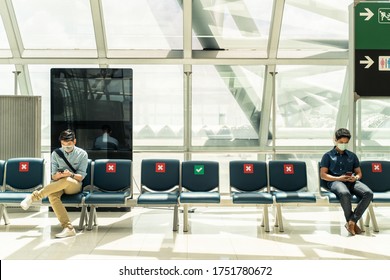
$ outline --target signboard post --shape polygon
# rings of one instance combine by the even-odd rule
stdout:
[[[354,58],[355,78],[355,91],[359,96],[366,97],[384,97],[390,96],[390,2],[358,2],[354,8],[354,22],[355,54]]]

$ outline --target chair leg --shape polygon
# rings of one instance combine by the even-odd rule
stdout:
[[[269,226],[269,220],[268,205],[264,205],[263,210],[263,220],[262,225],[265,226],[265,231],[268,232],[270,231]]]
[[[188,221],[188,205],[184,204],[183,211],[183,232],[188,232],[188,226],[189,228]]]
[[[95,206],[93,217],[93,225],[96,226],[98,225],[97,218],[97,211]]]
[[[95,210],[96,212],[95,206],[90,206],[90,210],[88,222],[87,230],[92,230],[93,225],[92,224],[95,219]]]
[[[363,232],[365,231],[364,227],[363,218],[359,219],[358,223],[359,221],[359,225]]]
[[[1,219],[4,218],[4,221],[5,225],[11,224],[10,223],[10,221],[7,210],[5,205],[0,205],[0,221],[1,223]]]
[[[274,226],[277,227],[279,226],[278,216],[277,213],[275,215],[275,211],[278,212],[275,210],[276,206],[273,206],[273,212],[275,217],[274,222]]]
[[[175,205],[174,208],[173,226],[173,231],[177,231],[178,229],[178,205]]]
[[[282,217],[281,205],[279,204],[277,204],[277,215],[279,230],[280,232],[284,232],[283,222]]]
[[[368,208],[370,217],[372,221],[374,231],[377,232],[379,232],[379,228],[378,225],[374,211],[373,206],[371,203]]]
[[[84,218],[84,225],[88,225],[88,220],[89,216],[87,208],[86,209],[86,210]]]
[[[4,205],[0,205],[0,223],[2,218],[3,218],[4,214],[4,210],[5,206]],[[4,219],[5,221],[5,218]]]
[[[86,210],[87,206],[86,205],[82,205],[80,216],[79,227],[80,230],[83,230],[85,226],[85,217],[87,216],[86,214]]]
[[[369,209],[366,215],[366,218],[364,222],[364,226],[367,227],[371,226],[370,225],[370,219],[371,221],[370,216]]]

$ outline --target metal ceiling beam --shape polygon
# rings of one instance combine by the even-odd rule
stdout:
[[[52,58],[39,57],[29,58],[0,58],[0,64],[7,64],[5,65],[16,64],[24,65],[33,64],[108,64],[106,65],[115,64],[121,65],[136,64],[150,64],[183,65],[187,64],[196,65],[321,65],[344,66],[348,65],[348,59],[323,58],[319,59],[311,58],[298,58],[294,59],[290,58],[237,58],[233,59],[229,58],[210,58],[207,54],[203,55],[197,55],[197,58],[188,59],[184,58],[156,57],[151,56],[129,57],[107,58],[80,58],[76,57]]]
[[[97,54],[99,59],[103,58],[107,58],[107,43],[105,34],[104,19],[102,8],[101,0],[90,0],[90,3],[93,23],[94,29],[95,39],[97,50]],[[103,64],[99,66],[103,67],[107,67],[107,65]]]
[[[20,31],[18,27],[16,16],[13,8],[11,0],[4,0],[0,2],[0,14],[3,21],[4,27],[8,40],[12,54],[13,58],[21,58],[24,50],[23,44]]]
[[[277,61],[273,64],[267,64],[265,72],[264,82],[263,97],[262,107],[261,112],[262,112],[261,116],[259,134],[260,144],[260,148],[265,148],[268,144],[268,140],[270,132],[271,113],[272,111],[274,116],[276,116],[272,109],[272,106],[273,102],[276,102],[276,94],[275,90],[276,86],[276,65],[281,65]],[[268,57],[269,61],[276,60],[282,23],[283,17],[283,12],[285,4],[285,0],[274,0],[273,10],[272,15],[270,27],[269,38],[267,50]],[[272,133],[273,138],[275,138],[275,126],[273,126]],[[276,120],[273,117],[273,123],[275,124]],[[275,105],[273,108],[277,108]]]

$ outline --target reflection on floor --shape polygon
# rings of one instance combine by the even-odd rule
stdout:
[[[370,226],[362,235],[350,236],[345,229],[341,209],[337,207],[314,207],[284,208],[284,232],[280,233],[273,225],[275,214],[270,208],[270,220],[271,230],[268,234],[260,225],[261,219],[255,208],[196,208],[194,213],[190,214],[190,231],[183,234],[181,213],[179,232],[172,232],[172,211],[168,209],[156,209],[136,208],[129,212],[98,212],[98,226],[91,231],[78,231],[76,237],[55,240],[54,235],[61,230],[54,214],[42,206],[39,212],[26,212],[14,211],[9,214],[12,224],[5,226],[2,219],[0,227],[0,238],[1,242],[0,259],[129,259],[171,260],[184,259],[202,260],[215,259],[221,260],[252,259],[294,259],[298,260],[313,259],[348,259],[353,260],[390,259],[390,250],[383,244],[390,244],[390,208],[374,208],[381,232],[375,233]],[[74,225],[78,225],[78,212],[70,212]]]

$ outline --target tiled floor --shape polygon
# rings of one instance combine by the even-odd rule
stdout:
[[[9,213],[12,224],[5,226],[2,219],[0,227],[0,259],[36,260],[61,259],[135,259],[168,260],[187,259],[198,260],[240,260],[253,259],[284,260],[291,259],[300,260],[313,259],[334,260],[338,259],[351,260],[390,259],[390,214],[390,208],[374,208],[381,232],[375,233],[370,226],[363,235],[349,236],[345,229],[341,209],[337,207],[314,207],[284,208],[284,226],[285,230],[282,234],[273,225],[274,213],[270,208],[270,220],[271,230],[268,234],[260,224],[260,211],[256,212],[256,208],[196,208],[194,213],[190,215],[190,232],[183,233],[181,213],[179,232],[172,232],[172,211],[168,209],[154,209],[136,208],[129,212],[98,212],[98,226],[91,231],[78,231],[76,237],[57,239],[53,236],[61,230],[54,214],[42,206],[39,212],[24,212],[16,211]],[[78,225],[78,212],[70,212],[74,225]]]

